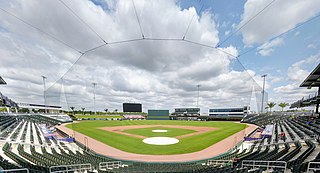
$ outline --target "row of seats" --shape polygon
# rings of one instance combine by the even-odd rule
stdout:
[[[265,138],[259,141],[255,141],[251,147],[243,150],[237,149],[231,152],[215,157],[215,159],[226,160],[233,160],[235,157],[238,162],[231,162],[225,165],[204,165],[200,163],[168,163],[164,164],[150,163],[131,162],[128,167],[121,167],[117,169],[107,170],[98,172],[178,172],[188,172],[193,173],[208,172],[224,172],[229,173],[234,172],[238,173],[257,172],[262,172],[265,168],[248,168],[250,167],[241,168],[241,161],[246,160],[288,161],[288,167],[295,171],[305,171],[308,162],[305,161],[315,149],[317,145],[314,140],[310,139],[301,140],[306,135],[311,134],[312,128],[317,126],[308,127],[304,119],[291,119],[286,116],[276,118],[273,120],[266,116],[265,119],[260,115],[257,117],[250,117],[253,123],[265,125],[269,122],[275,123],[274,138]],[[4,118],[5,123],[1,123],[0,126],[5,125],[4,129],[17,129],[11,131],[7,136],[11,135],[12,140],[18,138],[21,134],[21,140],[30,139],[30,143],[38,143],[43,146],[34,145],[5,143],[3,147],[3,153],[9,158],[14,161],[17,165],[10,163],[2,157],[0,158],[3,162],[0,165],[2,168],[9,169],[19,167],[27,168],[34,172],[38,173],[43,172],[48,172],[50,166],[59,165],[90,163],[94,169],[98,170],[98,163],[103,162],[113,161],[115,160],[95,153],[79,143],[75,143],[80,149],[75,150],[70,148],[70,144],[47,139],[42,141],[43,137],[40,131],[37,127],[38,123],[45,123],[49,126],[57,125],[56,121],[46,122],[47,117],[35,116],[36,117],[25,116],[21,116],[17,118]],[[287,133],[289,142],[279,143],[282,140],[277,138],[279,133]],[[41,144],[50,142],[55,144],[49,147]],[[320,161],[319,153],[312,161]],[[57,131],[63,136],[68,136],[62,132]],[[10,127],[15,123],[15,127]],[[7,125],[10,121],[11,125]],[[275,171],[281,171],[280,169]]]
[[[264,114],[261,114],[253,116],[247,116],[243,118],[242,122],[244,123],[248,123],[255,124],[262,127],[269,124],[274,124],[275,122],[279,122],[279,121],[288,119],[290,116],[290,114],[277,114],[279,113],[268,114],[262,113]]]
[[[22,168],[27,168],[33,173],[45,173],[49,172],[49,170],[48,168],[37,165],[35,165],[31,163],[24,158],[21,157],[15,153],[11,151],[11,144],[6,143],[3,147],[3,151],[5,155],[9,157],[12,160],[19,165],[15,167],[19,168],[20,165]]]
[[[15,129],[20,122],[16,118],[12,117],[8,118],[5,118],[5,116],[0,116],[0,119],[2,123],[1,122],[0,129],[1,129],[0,134],[0,139],[6,139],[6,138],[13,130],[14,129]],[[3,123],[2,121],[3,119]]]
[[[270,151],[270,147],[266,146],[258,146],[258,148],[254,150],[250,149],[248,153],[243,155],[239,156],[240,160],[270,160],[268,161],[276,160],[283,161],[287,162],[287,168],[289,168],[294,172],[302,172],[306,171],[309,162],[319,162],[320,154],[316,148],[319,147],[319,140],[318,143],[315,139],[315,137],[319,136],[319,126],[320,128],[319,120],[315,119],[312,117],[307,117],[303,116],[299,117],[283,119],[281,115],[278,115],[282,118],[277,118],[275,122],[270,121],[270,117],[264,117],[261,115],[257,117],[250,117],[245,121],[249,123],[251,119],[255,124],[266,125],[265,123],[273,122],[275,126],[274,127],[274,144],[273,142],[274,149]],[[281,133],[285,133],[286,138],[281,140],[277,135]],[[280,151],[279,147],[278,142],[282,142],[286,142],[280,145],[284,145]],[[312,160],[309,159],[312,158],[311,154],[315,152],[316,151],[316,157]],[[292,145],[292,141],[294,145],[290,147]],[[307,161],[305,159],[309,158]]]

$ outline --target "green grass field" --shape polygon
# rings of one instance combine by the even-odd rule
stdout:
[[[204,149],[224,139],[229,136],[238,132],[244,129],[247,126],[244,124],[229,122],[213,122],[181,121],[146,120],[144,121],[82,121],[78,123],[74,123],[72,127],[77,131],[88,136],[98,140],[108,145],[121,150],[128,152],[141,154],[164,155],[178,154],[189,153],[199,151]],[[215,127],[218,129],[213,131],[191,136],[181,139],[179,143],[173,145],[159,146],[155,145],[151,145],[143,143],[141,139],[125,135],[115,133],[103,130],[98,128],[114,126],[127,126],[129,125],[173,125],[196,126]],[[72,128],[71,124],[66,126],[69,128]]]
[[[149,128],[145,128],[133,129],[124,130],[124,132],[128,133],[135,134],[147,137],[172,137],[179,136],[187,134],[197,132],[194,130],[185,129],[177,128],[159,127],[153,127]],[[152,132],[152,130],[158,130],[156,129],[167,130],[167,132],[165,133],[160,133]]]
[[[74,117],[79,118],[123,118],[123,116],[117,116],[103,115],[77,115]]]

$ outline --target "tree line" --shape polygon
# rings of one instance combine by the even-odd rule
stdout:
[[[274,108],[277,104],[279,107],[281,107],[281,111],[283,112],[283,109],[288,106],[289,106],[289,103],[283,102],[282,102],[278,104],[274,103],[276,102],[269,102],[265,108],[265,109],[269,109],[271,113],[273,106]]]

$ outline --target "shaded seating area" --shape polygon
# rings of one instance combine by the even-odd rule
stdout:
[[[306,97],[304,97],[301,99],[291,104],[290,108],[299,108],[311,106],[315,105],[315,111],[314,116],[318,117],[319,119],[319,113],[320,95],[320,64],[318,64],[316,68],[312,71],[300,85],[300,87],[303,87],[308,89],[317,88],[318,88],[318,91]]]

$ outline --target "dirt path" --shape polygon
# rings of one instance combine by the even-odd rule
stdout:
[[[192,126],[188,126],[170,125],[134,125],[132,126],[123,126],[107,127],[99,128],[101,129],[112,132],[129,136],[137,137],[138,138],[144,139],[147,137],[139,135],[125,132],[124,131],[124,130],[133,129],[146,128],[150,128],[155,127],[160,129],[163,128],[178,128],[182,129],[195,130],[196,132],[178,136],[174,137],[178,139],[183,139],[183,138],[195,135],[198,135],[203,133],[212,131],[217,129],[218,128],[210,127],[206,127]]]
[[[70,129],[64,126],[68,124],[64,124],[56,127],[63,131],[71,136],[72,136],[73,132],[77,141],[85,145],[85,141],[87,140],[88,147],[94,151],[100,154],[117,159],[126,160],[138,161],[149,162],[185,162],[206,159],[211,158],[227,151],[235,146],[238,142],[242,141],[245,134],[248,134],[258,127],[256,125],[248,124],[248,128],[228,137],[221,141],[203,150],[196,152],[184,154],[170,155],[149,155],[129,153],[112,147],[78,132],[74,132]]]

